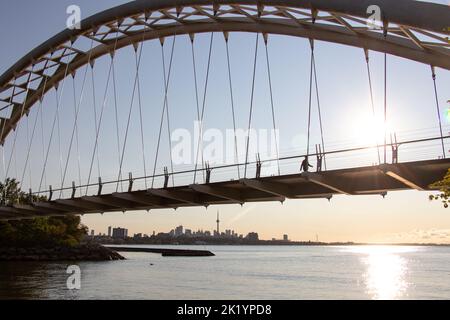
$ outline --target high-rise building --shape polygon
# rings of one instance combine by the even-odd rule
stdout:
[[[175,237],[177,237],[183,235],[183,226],[179,226],[175,228]]]
[[[112,236],[113,238],[124,239],[128,237],[128,229],[122,228],[118,227],[120,228],[113,228],[112,231]]]
[[[254,232],[250,232],[246,237],[247,240],[254,241],[258,241],[259,239],[258,233]]]
[[[108,237],[111,237],[112,233],[112,228],[110,225],[108,228]]]
[[[284,234],[283,237],[283,241],[290,241],[288,239],[288,235],[286,234]]]

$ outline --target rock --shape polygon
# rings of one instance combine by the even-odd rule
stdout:
[[[0,248],[0,261],[101,261],[120,260],[124,260],[125,258],[115,251],[100,245],[85,244],[77,247],[66,247],[44,248],[40,247],[28,248]]]

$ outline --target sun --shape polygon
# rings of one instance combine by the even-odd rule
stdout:
[[[384,144],[385,134],[389,144],[390,140],[390,134],[391,132],[389,122],[385,122],[382,116],[373,115],[372,113],[355,113],[353,119],[351,126],[352,130],[352,135],[358,144],[364,146],[373,146],[380,145]]]

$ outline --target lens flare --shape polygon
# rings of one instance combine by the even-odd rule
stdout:
[[[446,109],[444,113],[444,115],[448,122],[450,123],[450,107]]]

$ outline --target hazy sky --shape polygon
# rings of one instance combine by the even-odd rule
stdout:
[[[336,196],[331,200],[306,200],[286,201],[283,205],[276,203],[234,205],[217,207],[154,211],[150,213],[132,212],[85,216],[82,221],[97,232],[106,232],[109,225],[129,228],[129,234],[167,231],[181,224],[187,228],[212,230],[215,226],[216,211],[220,209],[222,230],[231,228],[242,234],[257,230],[262,238],[282,237],[283,233],[296,240],[314,240],[317,234],[322,241],[421,242],[450,242],[450,211],[443,209],[439,203],[430,203],[426,192],[391,192],[384,200],[381,196]],[[325,144],[329,150],[363,145],[372,134],[369,92],[363,52],[359,49],[318,42],[316,46],[316,57],[325,131]],[[277,121],[280,125],[280,154],[285,155],[300,154],[305,152],[309,65],[309,42],[304,39],[275,36],[270,38],[269,47]],[[0,32],[3,44],[0,53],[0,74],[27,52],[64,28],[67,18],[66,9],[71,3],[81,6],[83,18],[100,11],[128,1],[49,0],[33,1],[2,1],[0,13]],[[436,136],[438,132],[433,92],[429,66],[389,56],[389,124],[397,132],[399,140]],[[142,97],[145,106],[144,111],[146,138],[147,173],[152,169],[157,130],[163,98],[160,46],[158,41],[151,41],[144,45],[141,69],[149,71],[141,73]],[[186,36],[177,38],[169,97],[172,113],[172,129],[183,128],[191,131],[195,117],[195,99],[192,80],[192,65],[189,40]],[[226,58],[223,37],[217,33],[214,39],[213,54],[205,127],[223,130],[232,128],[226,68]],[[233,73],[238,126],[245,129],[248,115],[255,39],[254,34],[233,34],[230,39],[230,50]],[[257,128],[271,128],[270,101],[262,40],[260,42],[255,93],[255,113],[252,125]],[[118,161],[115,141],[113,109],[105,111],[104,127],[100,137],[100,150],[101,174],[104,179],[114,179]],[[132,49],[126,47],[118,53],[117,63],[120,115],[126,119],[133,84],[134,56]],[[80,152],[83,159],[83,172],[87,171],[92,150],[93,129],[92,114],[86,111],[80,118]],[[130,133],[125,172],[143,173],[140,151],[139,131],[137,125]],[[371,53],[371,61],[376,109],[382,111],[383,83],[383,54]],[[73,121],[72,82],[68,80],[62,101],[66,109],[61,121],[63,141],[67,141]],[[198,35],[195,44],[198,61],[199,93],[202,93],[210,35]],[[369,165],[376,162],[375,152],[363,155],[357,154],[347,158],[330,159],[329,167],[342,167],[354,165]],[[439,144],[432,144],[426,148],[405,150],[399,157],[403,161],[439,157]],[[96,63],[97,107],[100,108],[109,65],[109,58],[103,58]],[[441,115],[448,108],[450,77],[449,72],[437,69]],[[31,185],[35,191],[38,187],[42,169],[40,140],[32,147]],[[53,144],[51,152],[54,156],[49,165],[48,180],[57,177],[58,166],[57,145]],[[50,124],[53,119],[55,94],[49,93],[45,103],[48,110],[44,112],[45,122]],[[317,114],[313,111],[312,144],[320,142]],[[159,174],[168,161],[167,150],[163,147],[157,167]],[[14,161],[15,169],[20,177],[25,147]],[[67,182],[77,179],[76,162],[71,160]],[[88,83],[81,108],[88,108],[92,94]],[[167,39],[165,49],[166,64],[169,60],[171,39]],[[77,73],[76,91],[80,91],[83,70]],[[282,168],[286,173],[299,165],[295,163]],[[18,141],[26,144],[26,135],[22,135]],[[444,117],[446,133],[450,130],[449,124]],[[138,119],[136,111],[132,116],[136,124]],[[121,123],[121,134],[123,136],[125,123]],[[99,175],[95,170],[93,181]],[[449,1],[432,1],[445,4]],[[32,112],[30,120],[37,115]]]

